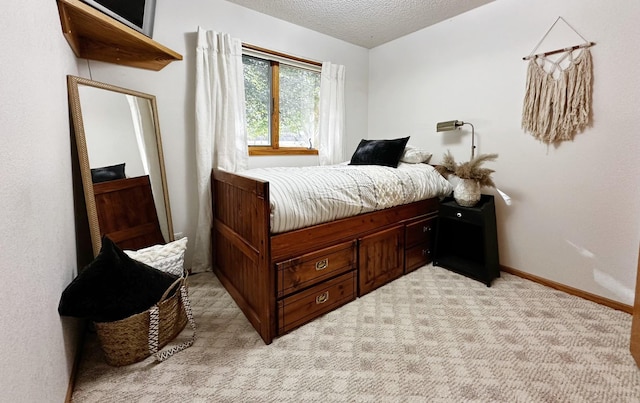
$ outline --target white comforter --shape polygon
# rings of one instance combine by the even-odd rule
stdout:
[[[246,170],[238,174],[268,181],[270,186],[271,233],[280,233],[338,219],[387,208],[433,197],[442,197],[447,195],[453,190],[451,184],[429,165],[400,163],[398,168],[368,165],[364,166],[354,166],[343,164],[327,166],[262,168]]]

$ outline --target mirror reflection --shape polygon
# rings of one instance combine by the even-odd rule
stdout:
[[[132,215],[138,217],[153,212],[153,220],[157,220],[164,243],[173,240],[171,219],[155,100],[153,96],[77,77],[69,76],[69,90],[80,161],[94,249],[96,254],[96,243],[103,234],[115,231],[120,233],[123,225],[130,227],[140,224],[131,222],[123,224]],[[118,217],[118,228],[111,228],[110,218],[104,218],[106,213],[117,217],[121,212],[113,212],[115,208],[127,210],[123,214],[124,218]],[[141,198],[141,189],[132,183],[150,187],[151,197]],[[133,211],[132,207],[139,207],[148,199],[151,204],[152,196],[152,206],[146,206],[144,211]],[[112,199],[118,191],[127,198],[124,203]],[[125,193],[120,192],[125,188],[132,189]],[[100,228],[94,228],[97,220]],[[133,247],[125,242],[123,246]]]

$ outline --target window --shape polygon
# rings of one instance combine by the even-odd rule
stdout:
[[[243,60],[248,144],[250,155],[317,154],[316,141],[318,130],[319,114],[320,64],[245,45],[243,49]]]

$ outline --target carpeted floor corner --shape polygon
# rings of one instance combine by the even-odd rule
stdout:
[[[111,367],[105,363],[94,333],[88,336],[73,396],[73,402],[472,402],[640,402],[640,371],[629,353],[630,315],[540,285],[505,273],[490,287],[446,270],[428,265],[265,345],[228,294],[211,272],[189,276],[189,293],[199,336],[193,346],[161,363],[156,363],[153,358],[125,367]],[[175,343],[191,336],[188,325]]]

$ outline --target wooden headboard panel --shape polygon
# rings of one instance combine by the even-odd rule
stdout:
[[[93,185],[97,213],[100,230],[100,236],[106,235],[122,249],[130,249],[135,250],[156,244],[164,244],[165,241],[161,231],[153,198],[149,177],[147,175],[138,177],[98,183]]]

